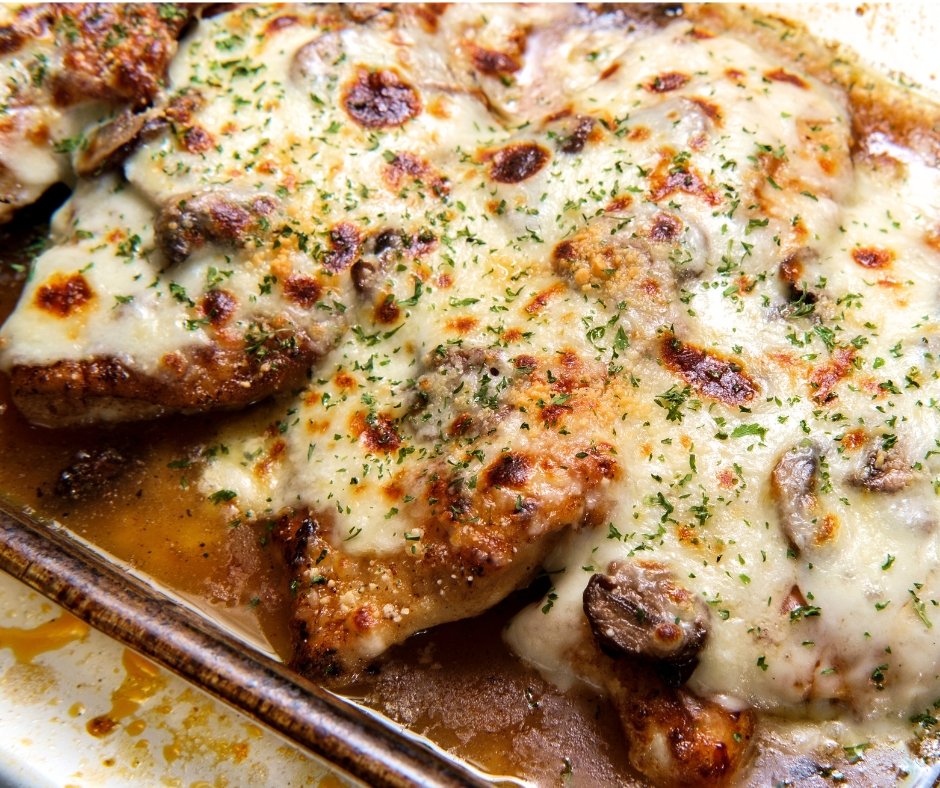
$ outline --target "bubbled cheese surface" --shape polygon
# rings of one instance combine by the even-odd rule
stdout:
[[[588,579],[616,559],[661,561],[711,609],[709,637],[689,686],[698,693],[769,711],[835,713],[902,721],[940,696],[938,552],[940,457],[937,309],[940,177],[916,155],[884,140],[879,157],[854,157],[848,105],[841,94],[731,33],[703,33],[684,20],[640,31],[570,22],[571,9],[534,9],[520,68],[493,77],[471,69],[473,47],[505,51],[520,23],[517,8],[447,10],[433,34],[416,16],[387,29],[378,23],[331,25],[314,18],[272,25],[283,12],[239,10],[202,21],[182,44],[170,73],[168,91],[197,90],[205,101],[195,118],[214,143],[199,154],[185,150],[171,131],[141,146],[116,175],[82,184],[57,219],[58,243],[40,258],[20,306],[2,332],[4,366],[113,355],[156,375],[166,352],[214,340],[190,306],[222,278],[239,305],[234,325],[245,328],[256,316],[290,311],[299,326],[333,313],[345,326],[340,340],[313,368],[308,387],[286,401],[276,429],[261,436],[233,430],[202,478],[205,492],[232,491],[232,509],[258,518],[290,507],[333,512],[338,548],[358,556],[404,551],[422,536],[409,514],[409,494],[392,505],[383,490],[402,472],[447,452],[447,411],[400,435],[394,451],[376,451],[354,427],[359,413],[403,424],[414,406],[415,384],[439,348],[486,349],[496,362],[466,385],[498,397],[520,355],[550,359],[565,351],[605,371],[605,388],[595,413],[622,473],[590,494],[604,525],[572,524],[545,563],[554,585],[548,598],[517,616],[506,636],[518,654],[564,684],[579,674],[570,657],[583,630],[582,592]],[[181,194],[207,188],[276,196],[285,212],[278,244],[221,251],[210,244],[177,268],[168,268],[154,244],[154,209]],[[290,271],[307,270],[328,247],[330,229],[344,221],[368,235],[390,228],[408,237],[435,239],[427,253],[399,256],[365,296],[342,281],[310,314],[283,298],[273,260]],[[648,237],[663,220],[673,229],[668,255],[656,261],[669,292],[607,286],[610,271],[564,272],[557,249],[589,228],[605,237]],[[814,541],[798,551],[784,529],[770,477],[786,451],[811,444],[820,455]],[[362,69],[392,70],[420,94],[421,112],[393,128],[368,128],[351,120],[342,93]],[[745,372],[755,395],[732,403],[704,393],[663,360],[663,336],[673,336]],[[560,425],[511,408],[477,456],[466,450],[467,474],[485,467],[506,448],[524,451]],[[96,296],[78,319],[63,321],[36,308],[35,293],[51,276],[82,271]],[[496,178],[493,151],[537,145],[545,162],[516,183]],[[904,488],[893,492],[864,486],[866,463],[903,465]],[[581,117],[593,120],[580,149],[564,150]],[[422,162],[420,173],[391,173],[402,152]],[[786,260],[798,266],[793,283],[780,277]]]

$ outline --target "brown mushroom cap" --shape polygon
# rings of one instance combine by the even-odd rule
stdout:
[[[820,458],[819,448],[811,444],[792,448],[784,453],[775,465],[771,475],[771,492],[776,505],[782,529],[793,546],[801,551],[812,545],[815,538],[819,504],[816,492]]]
[[[583,594],[584,609],[595,637],[603,649],[612,655],[637,657],[658,663],[668,668],[667,675],[676,683],[682,683],[689,677],[697,662],[697,655],[703,646],[707,635],[708,609],[701,599],[676,583],[670,571],[664,566],[650,562],[612,562],[606,574],[593,574]]]
[[[897,445],[885,450],[880,441],[870,449],[860,468],[850,479],[853,485],[872,492],[885,493],[895,493],[904,489],[910,484],[914,477],[911,467],[902,450]]]

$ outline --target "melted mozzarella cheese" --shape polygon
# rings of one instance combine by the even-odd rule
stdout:
[[[310,18],[265,33],[274,13],[233,12],[199,23],[171,67],[169,91],[196,90],[204,103],[193,117],[216,144],[200,154],[186,151],[171,131],[141,146],[125,167],[127,184],[109,178],[82,185],[58,219],[60,242],[39,259],[20,306],[2,331],[4,367],[112,354],[153,373],[171,350],[212,341],[189,307],[222,278],[239,305],[234,324],[242,330],[260,315],[289,314],[299,326],[335,312],[346,332],[314,367],[308,388],[288,400],[276,429],[264,437],[233,430],[201,478],[205,492],[233,491],[232,508],[260,517],[289,507],[331,512],[343,551],[358,557],[401,552],[423,536],[411,514],[412,495],[390,502],[387,486],[438,457],[466,463],[468,475],[488,466],[506,447],[525,452],[551,424],[517,408],[507,387],[517,356],[554,359],[564,350],[606,371],[605,399],[595,415],[623,473],[591,493],[590,510],[605,512],[602,528],[576,522],[548,558],[552,595],[516,618],[506,635],[516,652],[563,684],[581,677],[572,656],[583,633],[582,594],[587,580],[615,560],[661,561],[712,610],[709,635],[690,687],[733,704],[796,714],[846,709],[860,716],[902,720],[938,696],[938,501],[936,268],[940,254],[927,238],[940,211],[938,173],[907,152],[885,147],[899,165],[889,172],[852,158],[849,113],[840,93],[730,35],[694,36],[684,21],[640,33],[553,23],[569,12],[543,10],[521,68],[507,83],[473,74],[461,58],[469,36],[488,47],[505,41],[519,11],[495,8],[485,23],[467,5],[445,15],[435,36],[413,21],[389,30],[379,24],[326,29]],[[170,270],[153,247],[153,209],[184,194],[209,188],[277,196],[287,229],[278,245],[225,251],[210,245]],[[329,228],[341,220],[373,235],[390,228],[406,237],[433,236],[431,251],[395,257],[362,294],[340,280],[312,315],[287,301],[266,277],[310,268],[327,247]],[[437,421],[413,424],[416,384],[436,356],[454,348],[489,352],[493,367],[467,377],[473,403],[506,411],[477,457],[448,445],[448,403]],[[820,537],[804,551],[794,551],[772,493],[771,474],[787,451],[812,444],[821,457],[818,485]],[[342,107],[343,91],[360,68],[394,70],[421,94],[422,113],[397,128],[375,130],[354,124]],[[704,396],[661,358],[661,336],[672,334],[746,370],[758,394],[732,405]],[[617,280],[601,263],[584,279],[561,269],[558,250],[566,242],[611,238],[647,244],[665,294],[636,280]],[[52,275],[82,270],[98,298],[79,321],[60,321],[35,308],[35,293]],[[857,481],[876,452],[897,452],[911,477],[900,493],[867,489]],[[545,164],[518,183],[493,178],[495,152],[514,145],[541,147]],[[361,420],[381,417],[402,428],[393,451],[379,451],[362,438]],[[668,257],[656,258],[650,227],[663,218],[678,230]],[[564,140],[581,116],[594,120],[582,149],[565,153]],[[402,152],[425,163],[390,186],[388,169]],[[780,264],[798,260],[798,281],[781,283]],[[447,180],[443,194],[430,187],[438,176]]]

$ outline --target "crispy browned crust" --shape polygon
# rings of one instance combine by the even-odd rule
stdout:
[[[210,347],[172,354],[164,357],[160,376],[143,374],[119,359],[106,357],[75,361],[64,360],[45,366],[15,366],[11,372],[12,400],[29,421],[43,426],[62,427],[105,421],[111,422],[149,419],[176,412],[187,413],[239,408],[300,383],[316,357],[315,351],[305,342],[299,342],[296,348],[286,349],[273,348],[261,358],[246,352]]]
[[[423,485],[424,514],[414,524],[421,537],[391,556],[354,556],[337,546],[347,534],[332,534],[327,513],[318,518],[304,512],[283,515],[275,531],[291,573],[293,600],[294,668],[315,678],[347,682],[378,653],[370,650],[369,639],[382,643],[382,650],[429,626],[478,615],[530,581],[564,528],[585,519],[585,492],[617,474],[616,462],[607,449],[587,446],[567,458],[538,455],[539,468],[530,470],[539,480],[534,489],[552,484],[561,495],[551,508],[536,497],[525,497],[527,484],[508,481],[505,488],[486,483],[471,494],[457,494],[452,479],[434,473]],[[499,479],[505,468],[501,465],[491,469]]]
[[[569,656],[582,676],[596,686],[603,688],[617,713],[624,736],[630,765],[643,777],[643,783],[665,788],[709,787],[752,784],[746,780],[746,773],[755,756],[754,740],[757,733],[757,715],[750,709],[735,710],[697,695],[685,686],[676,686],[669,671],[661,670],[662,664],[642,658],[604,654],[585,617],[580,640]]]
[[[53,76],[52,89],[55,101],[61,106],[68,106],[84,100],[125,101],[141,106],[151,101],[159,89],[169,62],[176,50],[176,39],[191,14],[185,6],[147,4],[125,4],[103,5],[91,3],[53,5],[50,10],[60,46],[64,47],[63,70]]]
[[[869,155],[868,142],[879,135],[919,152],[933,162],[940,161],[940,111],[933,103],[912,101],[910,96],[902,93],[884,77],[864,68],[855,55],[837,47],[823,45],[812,37],[801,24],[786,19],[760,15],[763,25],[754,25],[755,11],[733,6],[689,4],[685,9],[685,14],[705,29],[737,31],[748,40],[754,41],[776,56],[793,63],[794,69],[811,75],[826,84],[834,85],[845,91],[852,120],[855,154],[864,157]]]
[[[743,766],[751,755],[750,744],[755,728],[756,718],[751,710],[732,711],[711,700],[700,698],[685,688],[670,688],[648,668],[627,660],[619,660],[609,667],[607,685],[627,738],[631,765],[658,786],[724,786],[740,775]]]
[[[358,555],[345,544],[357,535],[339,531],[334,510],[290,512],[281,517],[273,531],[284,553],[291,578],[295,668],[319,680],[350,681],[379,653],[421,629],[478,614],[529,582],[564,529],[599,525],[605,513],[605,485],[621,476],[614,450],[604,442],[607,429],[597,414],[606,395],[603,373],[569,354],[550,385],[534,357],[515,359],[520,377],[493,409],[446,405],[447,418],[441,427],[453,445],[500,446],[470,482],[460,461],[466,453],[457,449],[426,463],[406,465],[384,489],[390,503],[402,508],[404,535],[400,548],[390,553]],[[456,383],[473,374],[473,367],[493,363],[485,352],[456,351],[442,363],[449,383],[438,368],[420,380],[418,413],[434,410],[440,396],[447,402]],[[363,448],[371,454],[392,454],[415,441],[414,424],[407,419],[395,422],[383,414],[369,414],[352,426]],[[537,413],[539,403],[552,399],[548,389],[569,392],[564,409],[540,414],[546,425],[567,425],[566,439],[550,428],[528,435],[524,449],[515,447],[499,423],[524,402],[527,413]]]
[[[153,104],[163,84],[169,63],[177,49],[177,39],[191,15],[191,8],[169,4],[113,4],[77,3],[27,6],[21,9],[10,24],[0,27],[0,57],[18,57],[22,48],[33,42],[39,47],[36,56],[43,65],[30,82],[10,85],[8,103],[14,110],[6,119],[5,135],[17,127],[16,108],[52,105],[67,114],[75,105],[102,102],[102,117],[115,106],[139,110]],[[79,152],[76,170],[81,174],[96,172],[116,162],[132,148],[143,118],[128,114],[111,123],[89,153]],[[17,209],[35,202],[53,182],[22,183],[6,163],[0,162],[0,224],[11,220]],[[43,122],[26,131],[30,139],[39,146],[51,145],[50,126]]]
[[[151,101],[159,89],[170,61],[176,50],[176,40],[192,13],[191,7],[173,4],[130,4],[64,3],[24,8],[11,24],[0,28],[0,55],[13,54],[30,40],[52,31],[56,46],[62,53],[61,67],[49,74],[47,87],[58,105],[64,108],[89,99],[142,105]]]

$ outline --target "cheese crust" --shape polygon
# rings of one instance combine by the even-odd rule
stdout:
[[[524,7],[447,7],[240,7],[194,22],[146,109],[87,126],[88,150],[118,129],[126,158],[116,171],[85,175],[55,219],[52,246],[39,257],[16,310],[0,332],[0,360],[19,406],[34,422],[57,426],[245,406],[276,392],[282,415],[261,435],[232,420],[220,453],[202,469],[201,488],[235,517],[270,524],[291,576],[297,669],[324,680],[349,681],[386,649],[427,626],[478,614],[544,572],[552,579],[548,595],[514,619],[505,636],[516,653],[561,685],[588,684],[610,694],[622,717],[634,767],[656,784],[715,784],[744,777],[755,728],[774,718],[839,720],[881,743],[903,741],[939,696],[940,395],[937,315],[940,215],[936,110],[927,106],[919,119],[857,90],[854,71],[790,27],[729,9]]]

